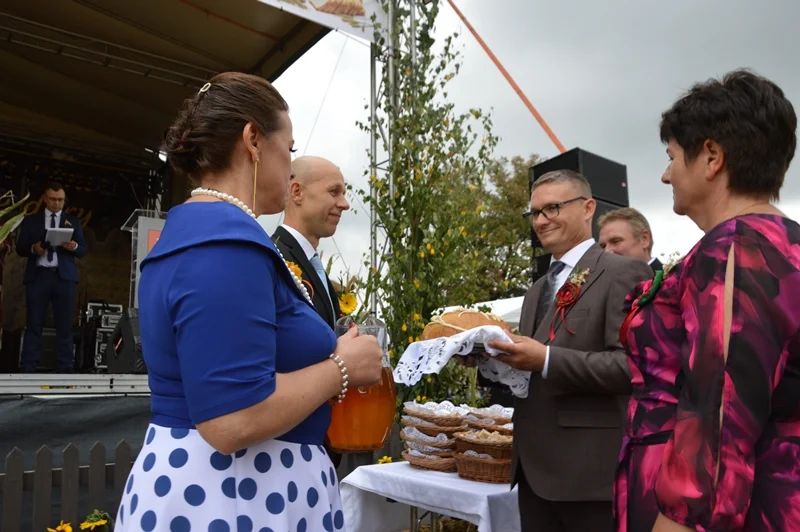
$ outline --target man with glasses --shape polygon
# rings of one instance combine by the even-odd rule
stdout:
[[[611,500],[614,471],[621,442],[623,417],[631,387],[630,376],[625,353],[619,342],[619,331],[624,318],[623,301],[637,283],[652,277],[652,272],[645,262],[604,252],[592,238],[592,221],[596,206],[588,181],[580,174],[566,169],[543,174],[533,185],[530,210],[527,214],[542,245],[552,256],[549,272],[534,284],[525,296],[520,319],[520,336],[515,336],[512,343],[490,342],[491,346],[507,353],[501,359],[519,370],[532,372],[528,397],[516,400],[513,476],[519,487],[519,504],[523,531],[577,532],[590,530],[600,532],[612,530]],[[571,304],[565,303],[570,298],[560,298],[562,307],[556,304],[556,294],[569,281],[574,298]]]
[[[45,209],[38,213],[25,217],[22,222],[16,248],[19,255],[28,258],[23,282],[26,290],[26,322],[21,359],[21,370],[25,373],[36,373],[42,350],[42,336],[48,306],[52,304],[57,340],[58,373],[72,373],[74,368],[73,327],[76,288],[79,281],[76,259],[84,257],[87,251],[80,222],[77,217],[63,212],[66,197],[64,189],[60,183],[52,182],[46,186],[44,193]],[[71,228],[73,232],[71,240],[52,247],[45,239],[48,229]]]

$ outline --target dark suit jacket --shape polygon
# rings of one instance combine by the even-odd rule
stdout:
[[[45,209],[41,211],[25,217],[21,225],[16,247],[17,255],[28,258],[23,280],[24,284],[30,283],[34,278],[39,257],[32,253],[31,247],[36,243],[44,241],[46,235],[45,218]],[[83,234],[82,227],[78,218],[62,211],[59,227],[72,227],[74,231],[72,238],[78,245],[74,251],[70,251],[60,246],[56,247],[54,251],[58,258],[58,271],[62,280],[77,283],[79,282],[78,272],[75,259],[84,257],[87,251]]]
[[[311,284],[312,290],[306,285],[315,308],[321,317],[334,329],[335,322],[341,317],[339,302],[333,287],[328,278],[320,279],[301,246],[293,236],[280,225],[273,234],[271,238],[287,262],[291,261],[299,266],[303,274],[302,280],[307,281]],[[327,283],[330,293],[330,299],[326,292],[323,283]]]
[[[650,264],[649,264],[653,272],[660,270],[663,270],[663,265],[659,259],[655,258],[654,258]]]
[[[528,484],[538,496],[551,501],[609,501],[612,494],[611,488],[621,443],[623,422],[631,387],[631,379],[624,351],[619,342],[619,330],[624,319],[623,308],[624,300],[638,282],[651,278],[653,274],[649,266],[643,261],[604,252],[596,243],[583,255],[575,270],[590,269],[577,300],[566,312],[566,328],[560,318],[557,322],[555,341],[549,342],[549,327],[556,311],[552,304],[537,331],[533,330],[538,300],[545,278],[539,279],[526,294],[521,311],[520,333],[551,347],[547,379],[536,373],[531,376],[528,398],[516,400],[513,469],[516,483],[521,466]]]

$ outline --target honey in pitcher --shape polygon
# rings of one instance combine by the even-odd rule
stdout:
[[[381,382],[368,387],[349,388],[343,403],[333,403],[331,423],[327,434],[329,446],[337,452],[366,452],[379,449],[385,445],[392,427],[396,410],[396,390],[390,365],[384,365]]]

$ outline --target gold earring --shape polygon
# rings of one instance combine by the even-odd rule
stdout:
[[[255,212],[256,206],[256,198],[257,180],[258,164],[259,160],[257,159],[256,159],[254,167],[253,191],[253,209]]]

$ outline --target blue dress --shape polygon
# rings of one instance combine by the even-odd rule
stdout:
[[[172,208],[158,243],[142,263],[139,291],[141,339],[151,393],[152,416],[142,449],[130,473],[118,511],[115,531],[303,532],[345,530],[336,474],[322,445],[330,420],[330,406],[327,402],[286,434],[225,456],[213,449],[194,428],[196,424],[258,404],[275,391],[277,373],[289,373],[325,360],[336,347],[336,336],[297,289],[284,262],[261,226],[237,207],[226,203],[189,203]]]

